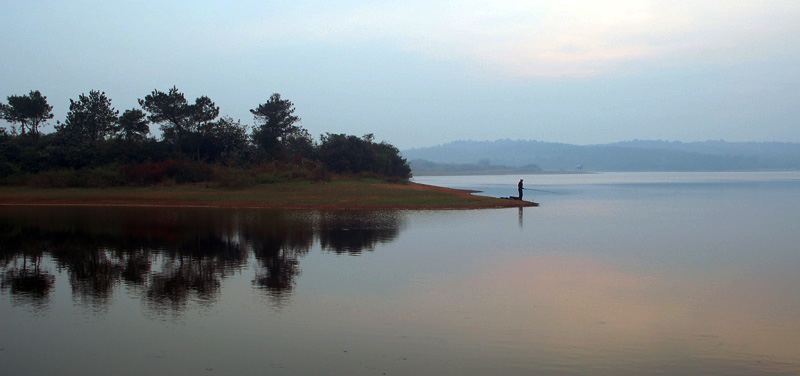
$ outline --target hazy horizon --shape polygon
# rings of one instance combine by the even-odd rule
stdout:
[[[39,89],[54,108],[55,117],[42,131],[51,133],[57,120],[65,119],[70,99],[93,90],[103,90],[120,112],[138,106],[137,100],[153,91],[177,86],[190,100],[206,94],[220,107],[220,113],[251,124],[250,110],[277,92],[294,103],[302,124],[315,138],[324,133],[372,134],[403,149],[438,145],[457,140],[529,139],[584,145],[639,139],[689,142],[711,140],[800,142],[798,103],[800,99],[800,23],[800,4],[795,1],[684,2],[652,1],[482,2],[408,1],[327,3],[318,1],[238,2],[219,4],[212,2],[32,2],[11,0],[0,3],[0,48],[6,52],[0,71],[0,100]]]
[[[401,148],[401,150],[421,149],[437,147],[462,142],[469,143],[474,142],[483,143],[481,142],[490,143],[507,141],[518,142],[525,142],[548,143],[561,144],[579,146],[602,146],[609,145],[632,142],[653,142],[676,143],[688,144],[699,143],[719,142],[726,143],[772,143],[795,144],[800,144],[800,142],[773,140],[756,141],[752,140],[736,141],[731,141],[723,139],[711,139],[686,141],[680,140],[654,139],[623,139],[602,143],[582,143],[560,142],[536,139],[497,138],[499,139],[486,139],[482,140],[468,139],[462,139],[447,141],[432,145],[418,146],[414,146],[407,148]]]

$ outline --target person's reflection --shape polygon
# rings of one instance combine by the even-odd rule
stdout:
[[[520,229],[524,228],[523,227],[523,207],[519,207],[518,210],[518,221]]]

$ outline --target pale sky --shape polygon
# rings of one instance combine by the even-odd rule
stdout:
[[[462,140],[529,139],[580,144],[606,143],[633,139],[759,141],[800,141],[800,0],[593,1],[587,0],[537,1],[454,1],[432,0],[386,1],[60,1],[0,0],[0,50],[0,99],[39,89],[54,107],[55,117],[43,131],[52,132],[56,120],[64,120],[71,99],[95,89],[105,91],[119,111],[139,106],[136,101],[156,89],[164,91],[175,85],[191,100],[205,94],[219,105],[222,113],[252,125],[250,111],[276,92],[294,102],[303,126],[316,137],[325,132],[361,135],[370,133],[403,149]]]

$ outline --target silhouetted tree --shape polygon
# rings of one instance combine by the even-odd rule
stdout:
[[[237,158],[237,154],[241,154],[245,152],[248,146],[247,126],[226,116],[221,118],[217,121],[204,123],[199,128],[197,133],[198,137],[198,150],[202,152],[202,158],[210,162],[230,161]]]
[[[180,140],[187,131],[188,123],[188,103],[183,93],[179,92],[177,87],[173,87],[165,93],[155,90],[143,99],[139,99],[139,103],[145,111],[149,113],[148,119],[152,122],[161,125],[162,135],[165,140],[172,143],[178,151],[180,148]]]
[[[219,115],[219,108],[208,96],[201,96],[195,100],[195,104],[187,106],[187,112],[190,122],[189,131],[197,131],[204,125],[216,119]]]
[[[17,144],[7,132],[5,128],[0,128],[0,178],[4,178],[15,172],[15,166],[11,161],[17,157],[19,153]]]
[[[142,141],[150,131],[146,117],[146,115],[142,110],[136,109],[131,109],[125,111],[119,118],[119,126],[118,130],[122,139],[128,142]]]
[[[295,124],[301,119],[294,115],[295,109],[292,102],[281,98],[280,94],[274,93],[270,97],[266,103],[261,104],[255,109],[249,110],[254,116],[256,124],[253,133],[253,140],[257,147],[266,152],[272,159],[280,159],[287,151],[287,146],[290,142],[295,143],[299,140],[306,138],[311,142],[307,132]]]
[[[411,169],[406,159],[401,156],[399,150],[394,146],[384,141],[380,143],[372,143],[371,146],[375,160],[374,159],[372,170],[381,175],[403,179],[408,179],[412,177]]]
[[[318,149],[319,160],[330,170],[339,173],[372,173],[383,176],[407,179],[411,177],[411,170],[406,160],[401,157],[397,148],[385,142],[375,144],[373,134],[368,134],[360,138],[352,135],[326,133],[321,138],[321,142]]]
[[[304,129],[300,129],[299,131],[286,137],[283,143],[285,149],[288,154],[308,159],[312,159],[315,158],[316,146],[310,134]]]
[[[219,109],[211,99],[203,95],[196,99],[194,104],[189,104],[183,93],[179,92],[177,88],[173,87],[166,93],[155,90],[149,95],[138,101],[144,110],[150,113],[149,120],[160,124],[164,140],[173,144],[176,152],[184,152],[183,139],[192,139],[193,147],[185,151],[195,152],[196,156],[200,160],[200,143],[198,137],[202,138],[204,126],[216,119],[219,114]]]
[[[36,139],[39,137],[39,127],[48,120],[53,118],[52,106],[48,105],[46,98],[37,90],[32,90],[28,95],[18,96],[14,95],[7,97],[8,104],[0,104],[0,115],[5,120],[13,124],[19,124],[21,134],[26,134],[26,131]]]
[[[71,101],[66,120],[57,124],[55,133],[39,135],[39,127],[44,121],[53,117],[51,108],[39,91],[32,91],[26,96],[8,96],[8,104],[0,104],[0,116],[13,124],[9,132],[0,128],[0,179],[3,183],[38,182],[55,186],[98,184],[122,184],[124,179],[140,182],[135,176],[152,175],[157,182],[168,176],[177,182],[202,181],[212,176],[212,168],[205,163],[187,164],[186,156],[200,162],[244,165],[269,160],[281,162],[262,166],[279,176],[291,179],[328,176],[329,172],[367,174],[404,179],[410,178],[410,166],[395,147],[385,142],[376,143],[371,134],[360,137],[338,134],[324,134],[318,144],[301,125],[293,103],[276,93],[271,95],[267,101],[250,110],[255,120],[252,134],[248,134],[248,127],[229,117],[219,118],[220,110],[208,96],[202,96],[189,102],[183,93],[174,86],[164,92],[154,90],[138,102],[142,109],[128,109],[120,116],[104,92],[93,90]],[[158,164],[168,160],[179,161],[177,170],[168,173],[157,168],[126,168],[131,164]],[[56,169],[70,169],[56,179],[31,179],[26,175]],[[159,124],[163,136],[157,140],[148,136],[150,122]],[[108,163],[125,165],[125,170],[117,171],[116,167],[87,170]],[[22,134],[35,136],[18,137],[17,128]],[[137,169],[145,172],[137,175]]]
[[[104,92],[91,90],[88,96],[83,94],[80,95],[77,101],[70,99],[70,108],[64,123],[56,126],[57,132],[63,132],[69,140],[78,144],[86,144],[96,146],[98,142],[104,140],[108,135],[115,134],[119,112],[112,107],[111,102]]]

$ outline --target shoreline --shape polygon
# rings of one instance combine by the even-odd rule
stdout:
[[[454,189],[411,182],[396,184],[370,180],[335,180],[330,182],[318,183],[305,182],[266,184],[244,189],[210,188],[199,184],[166,186],[97,188],[54,188],[0,187],[0,206],[70,206],[103,207],[187,207],[261,209],[342,210],[459,210],[525,207],[538,206],[533,202],[511,200],[473,195],[476,191]]]

